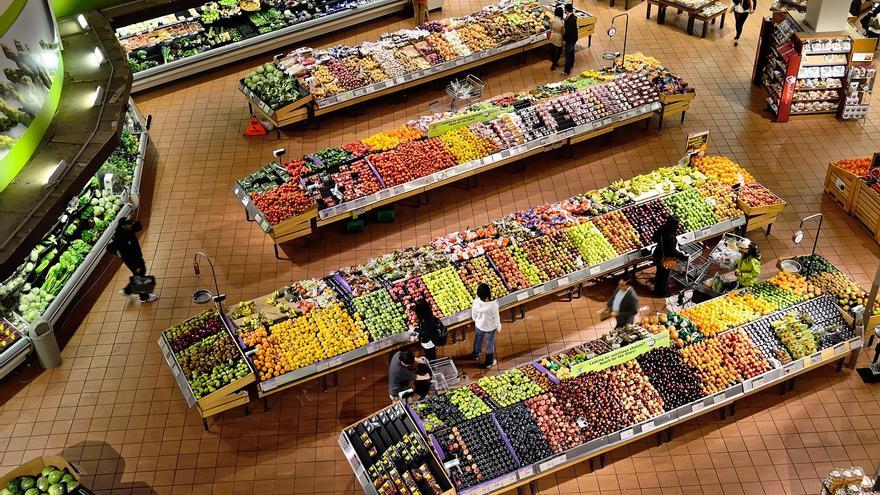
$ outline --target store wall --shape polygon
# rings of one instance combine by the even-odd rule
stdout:
[[[63,83],[63,70],[57,35],[57,28],[48,0],[1,0],[0,5],[0,107],[0,192],[6,187],[26,164],[41,141],[55,114],[60,100]]]

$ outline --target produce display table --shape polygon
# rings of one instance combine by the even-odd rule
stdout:
[[[658,9],[657,14],[657,24],[664,25],[667,8],[672,8],[676,10],[680,13],[684,12],[688,14],[687,33],[693,36],[695,20],[703,23],[701,35],[702,39],[706,37],[708,24],[715,24],[717,18],[720,18],[719,28],[723,30],[728,6],[715,0],[707,0],[697,3],[689,4],[681,3],[671,0],[646,0],[646,18],[650,20],[651,16],[652,5],[656,5]]]
[[[427,68],[406,73],[326,97],[313,96],[305,87],[308,73],[291,74],[288,69],[288,77],[296,76],[299,80],[300,97],[279,107],[275,107],[261,98],[258,91],[251,90],[248,86],[246,77],[240,82],[238,88],[247,97],[249,111],[270,122],[277,128],[305,121],[310,121],[320,116],[362,103],[386,95],[407,90],[428,82],[449,77],[457,73],[467,71],[515,55],[521,55],[529,50],[547,45],[549,41],[549,31],[543,31],[498,46],[473,52],[467,55],[434,64]],[[578,20],[578,36],[582,38],[586,37],[591,41],[595,27],[596,17],[579,9],[575,14]],[[285,67],[279,64],[279,69],[284,71]]]
[[[0,285],[0,323],[5,316],[8,323],[16,328],[14,338],[0,334],[0,340],[7,338],[11,345],[4,346],[0,352],[0,378],[24,361],[31,348],[31,342],[25,334],[28,325],[39,319],[57,324],[96,268],[102,265],[108,245],[119,220],[133,211],[138,203],[139,188],[149,139],[147,123],[130,100],[121,143],[95,176],[71,202],[67,209],[33,249],[30,256]],[[107,175],[111,177],[108,188]]]
[[[836,162],[832,162],[828,167],[825,180],[825,192],[836,202],[842,207],[845,212],[850,213],[852,207],[852,203],[858,189],[860,178],[850,171],[837,166]]]
[[[546,295],[571,290],[587,281],[644,261],[654,245],[636,238],[650,239],[651,226],[643,224],[642,217],[653,211],[651,224],[669,215],[667,208],[675,209],[689,227],[679,238],[682,243],[708,239],[744,226],[746,217],[736,208],[732,190],[690,167],[668,167],[618,184],[619,190],[607,188],[568,199],[562,203],[514,213],[472,233],[452,233],[425,246],[401,250],[356,267],[342,268],[326,277],[295,282],[266,296],[239,303],[230,313],[232,333],[248,361],[249,369],[257,371],[257,396],[262,397],[332,373],[409,342],[408,328],[412,301],[407,294],[420,294],[435,301],[437,314],[450,329],[466,325],[470,318],[469,308],[474,277],[494,281],[499,307],[509,310]],[[321,349],[303,349],[304,358],[286,357],[286,361],[297,365],[291,369],[275,363],[276,344],[292,351],[319,341]],[[557,231],[533,222],[538,218],[555,218],[572,228]],[[377,304],[392,317],[390,327],[387,320],[375,320]],[[343,335],[336,334],[319,322],[330,319]],[[295,344],[296,340],[314,329],[322,334]],[[564,259],[549,262],[553,245],[568,250],[551,256]],[[626,241],[616,238],[615,224],[628,233]],[[614,207],[603,206],[603,201],[620,203]],[[369,336],[354,321],[363,321]],[[636,234],[630,219],[637,224],[641,234]],[[186,389],[183,378],[178,374],[182,390]],[[269,331],[277,339],[268,342]],[[542,213],[549,208],[552,214]]]
[[[142,91],[186,77],[242,60],[260,54],[276,50],[312,38],[325,35],[338,30],[357,25],[392,14],[404,11],[411,4],[406,0],[375,0],[367,2],[359,2],[356,6],[301,22],[296,22],[276,30],[261,34],[254,31],[252,36],[236,41],[222,42],[204,50],[166,62],[162,61],[158,54],[159,46],[147,52],[155,52],[148,58],[159,61],[158,65],[135,71],[132,92]],[[198,33],[194,33],[186,38],[203,37],[205,32],[213,28],[218,32],[229,28],[206,23]],[[201,15],[193,17],[191,10],[176,14],[180,22],[201,22]],[[128,26],[117,26],[117,36]],[[233,19],[220,22],[225,25],[235,23]],[[174,40],[169,40],[164,46],[174,46]],[[248,24],[247,17],[242,15],[242,24]]]
[[[564,399],[555,396],[566,391],[566,381],[573,379],[545,366],[556,357],[547,356],[512,370],[443,394],[447,396],[458,395],[457,403],[444,402],[454,410],[457,404],[470,404],[469,414],[450,424],[432,412],[432,399],[413,405],[394,405],[342,431],[338,443],[365,493],[376,494],[384,484],[406,476],[406,470],[423,463],[430,466],[443,465],[445,473],[432,473],[440,486],[468,476],[457,474],[461,460],[448,457],[442,445],[454,441],[447,427],[457,425],[456,438],[469,438],[467,445],[473,455],[471,469],[485,470],[487,458],[504,465],[503,455],[511,456],[506,468],[456,489],[454,493],[467,494],[503,493],[529,484],[535,494],[535,482],[544,476],[587,460],[593,465],[593,459],[632,442],[660,433],[711,411],[734,414],[736,401],[776,386],[791,382],[797,376],[835,362],[841,367],[847,359],[849,368],[854,368],[863,337],[850,332],[848,337],[842,336],[820,345],[815,351],[784,363],[765,361],[765,367],[741,377],[732,385],[702,391],[701,397],[675,407],[650,405],[653,409],[621,429],[536,455],[531,452],[542,442],[548,442],[557,425],[570,425],[579,433],[589,431],[591,418],[577,417],[577,425],[566,410],[576,398],[569,395]],[[770,352],[769,344],[766,329],[772,328],[770,323],[802,312],[821,324],[843,328],[843,319],[831,296],[823,296],[782,308],[702,341],[737,342],[738,355],[765,356]],[[645,383],[653,383],[667,372],[661,366],[647,374],[642,367],[632,367],[637,355],[640,361],[667,344],[640,340],[648,346],[624,361],[609,360],[614,365],[594,367],[597,378],[608,372],[646,378],[625,382],[644,391]],[[419,433],[403,441],[433,447],[392,465],[381,462],[388,452],[394,452],[400,444],[398,439],[384,433],[390,429],[391,419],[415,423]],[[469,429],[484,437],[499,436],[506,448],[487,457],[479,438],[468,434]],[[523,390],[524,403],[496,403],[495,399],[509,397],[515,390]],[[546,399],[551,393],[556,399],[555,414]],[[544,417],[540,428],[534,422],[538,414],[552,414]],[[520,378],[507,382],[499,378],[515,374]],[[689,345],[673,353],[693,352]],[[540,437],[522,436],[524,431],[531,431]],[[485,409],[476,408],[475,402],[489,404]],[[606,411],[590,410],[603,418]],[[370,455],[365,455],[365,444],[370,447]],[[520,458],[523,454],[531,456],[526,462]],[[657,390],[664,390],[660,379]],[[452,417],[447,408],[443,416]],[[511,389],[506,383],[517,383]],[[623,401],[633,400],[628,394]],[[591,401],[589,396],[579,400]],[[417,490],[413,493],[431,493]]]

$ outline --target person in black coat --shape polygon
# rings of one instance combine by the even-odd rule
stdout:
[[[732,7],[735,19],[736,35],[734,39],[734,46],[738,45],[738,40],[740,39],[744,25],[750,14],[755,12],[756,6],[756,0],[733,0],[733,5]]]
[[[671,273],[671,269],[664,266],[663,259],[672,260],[682,255],[678,248],[678,242],[676,234],[680,224],[679,220],[674,216],[670,216],[662,226],[653,234],[652,241],[657,244],[652,255],[653,263],[656,268],[654,284],[654,296],[664,298],[668,296],[669,277]]]
[[[574,65],[575,51],[575,47],[578,40],[578,36],[577,19],[574,13],[573,5],[570,3],[565,5],[565,16],[563,33],[564,53],[564,67],[563,76],[569,76]]]
[[[634,289],[625,278],[620,278],[617,286],[609,301],[606,309],[610,314],[616,318],[616,323],[615,328],[620,328],[634,323],[635,317],[638,313],[639,299]]]
[[[120,220],[111,240],[106,249],[109,253],[120,258],[133,275],[142,277],[146,276],[146,266],[136,233],[143,231],[143,226],[139,221],[127,217]],[[150,292],[138,292],[140,302],[152,302],[159,298]],[[130,282],[122,291],[127,297],[135,293]]]
[[[418,325],[415,331],[416,337],[425,352],[425,357],[429,360],[436,360],[436,346],[435,342],[439,339],[437,331],[439,320],[434,314],[428,301],[421,299],[415,302],[414,311],[418,319]]]

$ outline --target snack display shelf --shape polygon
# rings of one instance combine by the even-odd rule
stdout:
[[[0,352],[0,379],[3,378],[23,363],[29,354],[34,350],[31,341],[20,326],[14,325],[4,318],[0,318],[0,327],[8,327],[14,332],[18,332],[18,338],[12,344],[5,347]],[[1,334],[0,339],[5,338]]]
[[[216,68],[301,41],[365,22],[401,11],[410,3],[406,0],[376,0],[367,4],[288,26],[281,29],[208,50],[201,53],[166,63],[134,73],[132,92],[142,91],[211,69]]]
[[[263,381],[257,384],[259,398],[263,397],[340,370],[371,358],[378,352],[397,348],[409,344],[409,332],[397,334],[338,355]],[[539,285],[511,293],[498,299],[500,310],[507,310],[524,304],[535,299],[559,292],[611,272],[619,270],[645,259],[640,250],[636,250],[592,266],[588,266],[567,275],[555,278]],[[678,236],[679,242],[686,243],[712,238],[734,230],[745,224],[745,216],[739,216],[693,232],[688,232]],[[466,310],[440,319],[450,329],[470,323],[470,311]],[[653,245],[643,248],[650,250]]]
[[[246,391],[237,392],[257,379],[253,369],[246,375],[230,382],[207,395],[197,398],[190,385],[166,336],[164,331],[157,343],[168,366],[188,406],[197,408],[203,418],[214,415],[229,409],[248,403],[249,397]],[[226,315],[221,315],[221,320],[223,324],[223,331],[227,333],[230,338],[237,341],[231,322]],[[245,358],[240,346],[236,345],[235,347],[239,355],[250,367],[249,360]]]
[[[71,302],[75,301],[79,291],[85,284],[90,276],[101,263],[106,253],[106,246],[110,241],[119,221],[136,209],[138,198],[140,182],[143,172],[145,155],[149,137],[145,121],[135,107],[134,102],[130,99],[128,112],[130,117],[128,123],[131,134],[138,136],[139,142],[137,154],[132,173],[132,181],[119,195],[122,205],[107,227],[95,241],[91,248],[78,266],[44,310],[40,313],[39,318],[45,320],[51,324],[57,324]],[[73,197],[71,203],[76,201],[78,197]],[[27,319],[22,318],[23,321],[33,323]],[[43,239],[40,244],[47,242]],[[84,190],[90,188],[88,184]],[[97,179],[103,181],[103,177]]]
[[[841,363],[849,357],[849,365],[853,366],[857,355],[863,344],[863,335],[856,335],[851,338],[775,368],[714,393],[606,435],[584,443],[534,463],[522,466],[516,470],[480,484],[455,492],[464,495],[483,495],[501,493],[534,482],[547,475],[586,460],[592,459],[630,443],[658,433],[713,411],[730,406],[739,400],[831,363]],[[786,313],[807,308],[818,300],[807,300],[767,315],[761,318],[727,330],[731,331],[752,325],[766,319],[775,319]],[[366,474],[357,475],[363,468],[346,455],[352,469],[366,493],[377,493]],[[418,425],[422,434],[433,439],[425,430],[417,413],[408,404],[405,409],[412,421]],[[535,367],[546,374],[550,379],[553,375],[540,367]],[[340,444],[345,452],[342,438],[344,434],[340,436]],[[439,445],[435,443],[435,451],[440,452]],[[832,318],[841,315],[823,315]]]

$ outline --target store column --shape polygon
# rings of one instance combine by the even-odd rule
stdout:
[[[816,32],[839,32],[845,30],[849,14],[849,8],[850,2],[839,0],[809,0],[805,17],[805,24]]]

